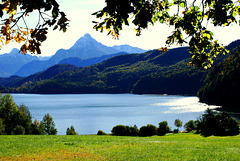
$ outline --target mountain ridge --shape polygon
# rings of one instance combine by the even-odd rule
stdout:
[[[106,46],[104,45],[92,38],[90,34],[85,34],[85,35],[76,41],[76,42],[71,48],[67,49],[59,49],[50,59],[45,61],[39,60],[32,62],[30,62],[22,66],[15,74],[15,75],[22,76],[28,76],[41,71],[45,70],[50,67],[57,64],[63,60],[64,59],[68,58],[73,57],[81,59],[85,59],[96,58],[106,55],[110,55],[120,53],[126,51],[120,51],[111,47]],[[139,50],[139,48],[132,47],[128,46],[132,51],[133,53],[136,49],[136,52],[141,51],[146,51],[144,50]],[[92,65],[94,63],[88,63]],[[118,47],[121,48],[121,45]],[[81,66],[83,65],[79,65],[77,66]]]
[[[170,49],[166,52],[159,52],[159,50],[154,50],[146,52],[142,54],[135,54],[119,55],[108,59],[100,63],[85,67],[75,67],[64,64],[61,66],[55,66],[51,67],[51,70],[46,70],[45,76],[49,74],[48,79],[41,80],[37,79],[38,75],[43,75],[44,72],[35,74],[28,77],[22,78],[16,77],[11,79],[7,85],[4,81],[0,81],[0,85],[5,87],[5,92],[36,93],[48,94],[57,93],[122,93],[151,94],[169,94],[192,95],[196,95],[198,91],[203,84],[203,79],[209,70],[201,69],[187,65],[187,63],[190,59],[190,54],[186,46],[180,48]],[[231,52],[235,49],[240,42],[239,40],[229,45]],[[227,58],[230,54],[224,58],[219,57],[218,61],[222,61]],[[48,71],[57,71],[64,71],[62,72],[54,73]]]
[[[38,60],[39,58],[37,56],[33,56],[28,54],[22,55],[24,54],[19,53],[19,50],[15,48],[13,48],[11,52],[0,55],[0,70],[5,73],[6,76],[9,76],[15,74],[19,68],[25,64],[34,60]]]

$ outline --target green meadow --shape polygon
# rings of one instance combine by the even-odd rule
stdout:
[[[94,135],[78,135],[72,136],[68,135],[62,136],[40,135],[42,136],[32,135],[0,135],[0,160],[68,160],[145,160],[236,160],[236,161],[240,160],[240,135],[228,137],[218,137],[214,136],[208,137],[203,137],[197,134],[185,133],[180,133],[178,134],[170,134],[163,136],[141,137],[116,136],[106,135],[102,136]]]

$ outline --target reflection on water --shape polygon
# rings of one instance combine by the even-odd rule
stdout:
[[[168,121],[169,125],[172,129],[176,128],[174,125],[174,120],[179,119],[183,121],[183,124],[190,120],[195,120],[200,117],[203,112],[208,108],[216,108],[216,106],[208,106],[205,104],[199,103],[197,97],[181,96],[151,95],[118,94],[76,94],[54,95],[19,94],[13,94],[14,101],[18,104],[24,104],[29,107],[29,109],[34,119],[41,120],[45,113],[49,113],[53,118],[59,135],[65,135],[67,128],[73,125],[79,134],[96,134],[98,130],[102,130],[108,133],[110,133],[113,126],[120,124],[132,126],[136,124],[139,128],[144,125],[151,124],[158,126],[158,123],[162,121]]]
[[[162,112],[165,113],[180,113],[197,112],[201,112],[207,109],[207,108],[214,109],[218,107],[219,106],[210,106],[206,104],[198,102],[200,100],[196,97],[187,97],[185,98],[180,98],[170,102],[164,103],[157,103],[153,105],[158,106],[165,106],[169,107],[169,110]]]

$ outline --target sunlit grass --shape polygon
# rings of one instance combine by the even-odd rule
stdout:
[[[0,160],[240,160],[240,136],[226,137],[203,137],[199,135],[191,134],[170,134],[165,136],[141,137],[100,136],[94,135],[64,136],[0,136]]]

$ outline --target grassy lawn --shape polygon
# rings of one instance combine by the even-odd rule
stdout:
[[[0,160],[76,160],[145,160],[204,160],[240,160],[240,136],[226,137],[204,137],[194,134],[170,134],[165,136],[141,137],[133,137],[107,136],[88,135],[70,136],[0,136]]]

